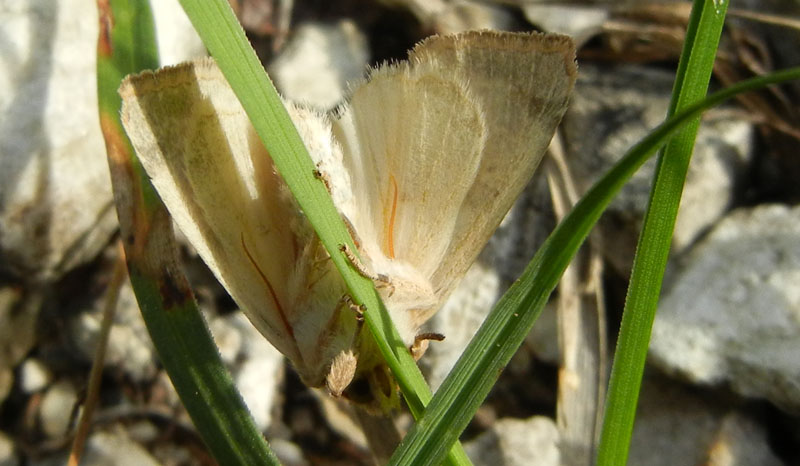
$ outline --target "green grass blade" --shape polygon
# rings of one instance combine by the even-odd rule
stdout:
[[[355,302],[366,306],[366,322],[384,359],[394,375],[413,416],[420,416],[432,394],[417,366],[398,334],[371,281],[356,272],[339,249],[340,244],[348,244],[352,251],[356,249],[322,181],[313,176],[315,167],[276,92],[226,0],[180,0],[181,4],[234,91],[278,169],[342,275]],[[453,464],[470,464],[460,445],[456,445],[447,460]]]
[[[641,382],[652,328],[682,192],[699,124],[698,117],[683,127],[667,144],[658,161],[653,185],[634,262],[613,365],[601,439],[598,451],[598,465],[623,465],[627,460]],[[727,0],[695,0],[680,61],[669,112],[669,116],[702,98],[706,95],[728,4]]]
[[[275,89],[246,39],[240,26],[225,0],[202,1],[198,0],[181,0],[182,5],[209,50],[216,60],[247,113],[284,179],[297,199],[299,204],[319,235],[337,267],[345,278],[356,302],[367,306],[367,320],[371,327],[394,328],[388,315],[377,312],[382,307],[369,279],[363,277],[354,271],[338,248],[340,244],[348,244],[354,252],[355,247],[322,182],[313,175],[315,167],[281,102]],[[407,389],[413,411],[421,411],[422,403],[430,398],[430,392],[412,359],[401,361],[402,354],[409,354],[398,336],[395,342],[383,341],[381,349],[386,351],[387,362],[392,363],[402,373],[415,373],[419,376],[401,377],[404,394]]]
[[[494,308],[431,401],[423,416],[409,432],[391,459],[390,464],[409,466],[438,464],[450,445],[457,439],[489,392],[500,372],[524,340],[567,266],[610,201],[638,168],[680,127],[698,116],[705,110],[743,92],[759,89],[768,85],[800,78],[800,67],[745,81],[714,94],[703,101],[690,106],[662,124],[636,145],[605,175],[593,186],[556,228],[532,259],[523,274],[505,294]]]
[[[158,67],[158,59],[152,16],[148,2],[139,0],[112,0],[108,2],[98,1],[100,24],[97,67],[99,109],[101,125],[105,139],[116,204],[131,282],[148,329],[160,358],[198,431],[219,463],[232,465],[279,464],[255,425],[221,360],[217,349],[197,307],[187,282],[177,266],[176,251],[170,218],[137,160],[119,119],[121,100],[117,93],[121,80],[127,74]]]

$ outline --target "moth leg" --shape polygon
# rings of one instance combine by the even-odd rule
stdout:
[[[348,307],[355,314],[356,320],[360,324],[364,322],[364,315],[366,311],[366,307],[364,305],[356,304],[352,299],[350,295],[346,294],[340,298],[340,305],[344,305]]]
[[[416,362],[423,356],[427,349],[430,341],[442,341],[446,338],[443,334],[431,332],[424,332],[416,335],[412,344],[409,348],[410,353],[414,358]]]
[[[377,278],[378,279],[374,280],[376,288],[380,289],[384,289],[384,288],[389,290],[386,296],[390,297],[394,294],[395,290],[395,286],[391,281],[389,277],[383,274],[377,274]]]
[[[335,397],[340,397],[354,379],[358,364],[358,358],[353,349],[357,347],[357,341],[363,327],[365,307],[355,304],[349,295],[345,294],[340,298],[336,308],[336,315],[345,306],[355,312],[356,322],[356,328],[351,341],[350,348],[343,350],[335,356],[332,361],[326,377],[326,385],[330,394]],[[331,321],[336,322],[338,318]]]
[[[352,252],[347,244],[341,244],[338,249],[343,253],[350,263],[353,268],[362,276],[369,279],[374,280],[378,280],[378,275],[374,273],[366,267],[356,255]]]
[[[320,165],[318,162],[313,172],[314,177],[322,181],[326,189],[331,196],[332,192],[329,176],[324,172],[320,169]]]
[[[357,233],[355,228],[352,223],[346,215],[341,215],[343,221],[353,241],[354,245],[358,248],[360,247],[361,243],[360,237]]]
[[[347,258],[351,265],[360,275],[373,281],[377,288],[389,288],[388,296],[392,296],[394,294],[395,288],[389,277],[383,274],[377,274],[368,269],[353,252],[352,252],[347,244],[341,244],[339,248]]]

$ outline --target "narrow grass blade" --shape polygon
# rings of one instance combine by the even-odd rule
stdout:
[[[367,306],[367,322],[381,335],[394,326],[387,314],[378,312],[382,307],[370,280],[359,275],[349,264],[338,246],[347,243],[353,251],[357,250],[350,239],[349,234],[324,187],[324,183],[313,175],[315,167],[281,102],[275,89],[247,40],[228,3],[223,0],[204,1],[194,0],[180,0],[183,6],[206,46],[214,57],[246,111],[281,174],[348,284],[356,302]],[[398,379],[413,411],[421,411],[423,403],[430,399],[430,391],[398,336],[394,339],[380,338],[379,344],[391,368],[400,372]]]
[[[398,334],[371,281],[357,273],[350,265],[346,257],[339,249],[340,245],[347,244],[353,252],[357,250],[322,181],[313,176],[315,167],[276,92],[226,0],[179,0],[210,53],[215,59],[248,115],[255,129],[271,156],[276,166],[343,277],[355,303],[366,306],[366,322],[384,358],[395,377],[412,414],[419,417],[432,394],[417,366]],[[470,464],[460,445],[455,445],[447,461],[457,464]]]
[[[652,328],[682,192],[699,124],[698,117],[683,127],[667,144],[657,163],[655,177],[633,266],[612,369],[603,427],[598,453],[598,465],[623,465],[627,460],[641,382]],[[711,74],[728,4],[727,0],[695,0],[677,73],[668,116],[704,98]]]
[[[121,101],[116,90],[126,74],[159,67],[151,12],[148,2],[140,0],[97,1],[101,28],[98,41],[98,62],[97,67],[100,122],[105,139],[115,199],[131,282],[152,339],[162,362],[192,420],[217,461],[225,465],[279,464],[255,425],[221,360],[217,349],[195,302],[187,282],[177,265],[176,251],[170,218],[137,160],[119,119]]]
[[[121,243],[117,242],[119,252],[119,256],[116,260],[111,279],[108,284],[103,306],[101,325],[95,348],[91,367],[87,383],[85,399],[78,423],[75,429],[71,450],[66,466],[79,466],[91,428],[95,409],[99,403],[101,384],[109,338],[117,307],[119,294],[125,279],[127,267]]]
[[[465,428],[483,401],[502,370],[527,335],[565,269],[610,201],[638,168],[680,127],[698,116],[705,110],[738,94],[788,80],[800,79],[800,67],[746,81],[714,94],[701,102],[690,106],[662,124],[636,145],[607,173],[586,194],[556,228],[532,259],[523,274],[505,294],[494,308],[431,401],[422,417],[409,432],[389,462],[394,465],[436,465]]]

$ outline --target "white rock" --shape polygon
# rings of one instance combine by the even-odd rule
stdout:
[[[441,333],[446,337],[443,342],[431,342],[420,363],[424,369],[429,383],[434,390],[440,385],[484,320],[493,306],[514,280],[518,278],[538,247],[543,242],[553,225],[549,196],[544,176],[537,176],[515,204],[476,261],[468,271],[463,280],[444,305],[425,326],[425,331]],[[556,334],[552,334],[549,342],[541,342],[539,348],[554,346]]]
[[[545,31],[569,35],[579,44],[583,43],[593,36],[601,31],[603,24],[609,17],[609,8],[605,5],[564,4],[539,3],[535,2],[521,6],[523,12],[527,19],[536,25],[542,27]]]
[[[41,361],[35,358],[29,358],[22,363],[19,371],[20,375],[20,387],[23,392],[27,394],[31,394],[39,391],[43,389],[49,384],[53,377],[53,375],[49,368]]]
[[[653,328],[650,350],[652,361],[670,373],[679,373],[695,382],[710,385],[725,384],[744,396],[765,398],[785,409],[796,412],[800,409],[800,357],[800,253],[800,207],[790,209],[784,206],[773,205],[735,211],[726,218],[699,244],[694,248],[684,262],[670,276],[674,278],[672,285],[665,288]]]
[[[541,416],[535,416],[528,419],[518,419],[506,418],[498,420],[490,429],[464,445],[464,449],[471,460],[477,466],[501,464],[505,466],[556,466],[560,465],[559,439],[557,427],[552,419]]]
[[[752,419],[740,413],[735,412],[726,416],[723,421],[708,455],[708,464],[712,466],[746,466],[750,465],[771,466],[780,466],[784,464],[774,453],[769,446],[767,433],[763,427]]]
[[[279,389],[283,382],[284,358],[252,325],[242,313],[235,313],[214,319],[211,327],[216,341],[220,342],[222,338],[228,341],[238,340],[238,352],[232,357],[228,356],[229,366],[237,387],[250,411],[258,428],[265,432],[272,422],[272,413]],[[232,347],[222,351],[232,354]],[[231,337],[234,333],[239,336],[235,338]]]
[[[477,262],[468,271],[462,282],[450,298],[427,325],[429,328],[446,336],[443,342],[431,342],[424,356],[420,362],[426,370],[428,383],[434,391],[439,387],[483,321],[500,294],[500,280],[496,272]]]
[[[289,41],[280,54],[268,67],[269,72],[277,87],[284,97],[293,101],[303,103],[320,110],[330,110],[344,99],[348,82],[358,81],[365,73],[369,57],[366,38],[353,22],[344,20],[334,24],[305,23],[297,27]]]
[[[158,466],[162,463],[156,461],[141,445],[130,439],[120,428],[115,431],[109,432],[98,432],[91,435],[87,441],[83,455],[80,462],[80,466]],[[31,458],[29,462],[30,466],[59,466],[67,464],[68,453],[62,452],[56,455],[40,458]],[[180,463],[167,463],[171,464],[182,464]]]
[[[0,466],[20,466],[20,460],[16,452],[13,440],[7,435],[4,432],[0,431]]]
[[[78,398],[76,389],[68,380],[59,380],[48,388],[42,399],[39,412],[39,418],[42,430],[45,435],[51,438],[61,438],[67,435],[70,424],[70,418]]]
[[[156,375],[158,363],[154,347],[143,320],[130,283],[126,280],[121,287],[106,350],[104,367],[118,368],[136,381],[142,382],[150,380]],[[101,295],[91,309],[79,315],[71,322],[70,329],[72,339],[87,361],[93,360],[101,325],[102,313],[101,309],[104,304],[105,295]]]
[[[276,394],[283,380],[284,359],[249,322],[240,312],[210,319],[210,328],[220,351],[223,360],[232,373],[237,386],[260,429],[265,430],[269,427]],[[134,380],[142,382],[156,379],[161,387],[158,391],[169,397],[165,402],[168,406],[179,407],[180,402],[167,376],[163,373],[157,374],[157,356],[130,286],[127,281],[121,290],[115,318],[106,352],[105,367],[112,367],[122,371]],[[93,357],[100,326],[100,311],[96,309],[81,315],[72,322],[71,329],[72,338],[88,362]]]
[[[303,451],[299,446],[285,439],[275,438],[277,439],[270,439],[269,444],[271,448],[280,461],[285,466],[308,466],[310,463],[305,459]]]
[[[222,359],[226,365],[231,366],[234,364],[242,349],[243,342],[243,338],[240,330],[232,326],[228,318],[215,318],[209,323],[209,327]]]
[[[14,379],[12,369],[25,358],[36,343],[36,335],[37,319],[45,292],[35,287],[30,287],[24,291],[14,286],[0,287],[0,401],[4,400],[12,387]]]
[[[140,445],[121,432],[99,432],[92,435],[86,445],[86,452],[80,464],[88,466],[160,466],[158,462]]]
[[[0,19],[5,37],[14,39],[0,42],[0,255],[2,267],[26,279],[51,279],[95,257],[108,241],[117,224],[112,198],[104,145],[99,126],[96,83],[97,3],[80,0],[33,0],[29,1],[1,0]],[[185,20],[163,25],[159,35],[173,47],[194,48],[197,44],[185,38],[188,25]],[[177,1],[157,1],[156,15],[160,17],[163,9],[176,9]],[[166,53],[171,59],[178,59],[176,50]]]
[[[494,5],[483,2],[460,1],[451,3],[433,17],[434,29],[438,34],[448,34],[471,30],[485,29],[500,30],[513,30],[516,26],[513,15],[505,6]]]
[[[547,303],[541,314],[535,323],[530,333],[526,339],[526,344],[536,356],[540,360],[558,366],[560,363],[560,352],[557,335],[559,331],[558,326],[557,305],[557,301],[554,300]]]
[[[114,324],[111,329],[109,337],[109,344],[106,350],[105,366],[121,368],[135,381],[144,381],[152,379],[157,371],[157,359],[152,342],[145,330],[137,325],[124,325]]]
[[[156,442],[162,434],[159,427],[158,427],[152,422],[148,420],[141,420],[126,426],[126,433],[132,441],[142,444],[146,444]]]
[[[610,68],[582,65],[574,94],[563,124],[567,153],[580,189],[585,190],[604,173],[634,144],[665,118],[674,77],[672,73],[639,66],[626,66]],[[673,239],[673,253],[679,253],[726,213],[732,201],[736,181],[752,157],[752,124],[710,112],[701,124],[683,195]],[[602,234],[606,257],[616,269],[626,276],[629,272],[650,189],[655,163],[653,156],[622,189],[598,224]]]
[[[402,7],[407,9],[423,24],[431,24],[440,15],[447,10],[451,3],[449,0],[377,0],[381,3],[392,8]]]
[[[161,66],[171,65],[194,58],[207,55],[205,46],[186,15],[178,0],[160,0],[156,2],[150,2],[153,13],[156,32],[156,38]]]
[[[704,464],[717,466],[750,465],[777,466],[781,464],[767,444],[766,430],[749,416],[739,411],[734,411],[722,400],[712,394],[704,394],[662,377],[645,377],[641,390],[628,461],[628,466],[670,466],[678,464]]]
[[[188,445],[163,442],[165,443],[157,443],[149,449],[152,455],[158,459],[160,464],[165,465],[185,465],[197,463],[197,457],[188,449],[193,448]]]
[[[310,391],[318,401],[323,414],[327,422],[332,430],[358,447],[364,450],[369,450],[368,441],[359,422],[354,413],[354,408],[347,401],[340,399],[335,399],[323,389],[314,389]]]

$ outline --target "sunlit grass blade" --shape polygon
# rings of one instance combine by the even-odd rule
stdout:
[[[152,14],[148,2],[139,0],[98,1],[100,23],[97,56],[98,97],[101,126],[105,139],[115,199],[131,282],[148,329],[162,363],[201,436],[218,462],[227,465],[279,464],[253,421],[221,360],[204,320],[197,307],[187,282],[177,265],[177,254],[170,218],[137,160],[119,119],[121,103],[117,90],[123,77],[128,74],[159,67]]]
[[[276,92],[226,0],[180,0],[181,4],[237,96],[279,171],[343,277],[354,301],[366,307],[366,322],[383,356],[396,379],[412,414],[416,417],[420,415],[432,395],[414,360],[403,343],[370,280],[357,273],[339,249],[340,245],[347,244],[353,252],[357,250],[322,181],[314,177],[315,167]],[[449,460],[453,464],[469,464],[468,460],[459,445],[455,445]]]
[[[589,190],[551,234],[533,258],[522,275],[498,302],[433,398],[422,417],[409,432],[390,461],[394,465],[434,465],[439,463],[449,447],[459,436],[481,404],[504,367],[524,340],[568,264],[602,213],[620,189],[638,168],[683,125],[697,117],[705,110],[740,93],[758,89],[768,85],[800,78],[800,67],[745,81],[708,97],[703,101],[690,106],[665,122],[627,152],[624,157]]]
[[[243,33],[227,2],[222,0],[209,1],[181,0],[182,4],[204,42],[234,90],[279,170],[307,217],[319,234],[322,241],[353,292],[355,302],[367,306],[367,321],[373,325],[392,327],[391,320],[377,312],[381,307],[370,280],[359,275],[348,263],[345,256],[339,250],[339,244],[349,244],[352,251],[356,249],[325,188],[323,182],[313,176],[315,167],[270,81]],[[382,346],[387,349],[388,361],[394,363],[396,368],[401,368],[400,354],[408,354],[399,338],[393,342],[384,341]],[[420,375],[418,380],[410,380],[404,383],[413,393],[418,389],[421,393],[418,397],[411,396],[410,406],[419,406],[415,398],[427,400],[431,396],[423,394],[428,391]],[[406,363],[416,368],[413,359]],[[419,372],[405,367],[409,373]]]
[[[637,403],[648,347],[682,192],[700,120],[696,117],[670,139],[658,159],[654,181],[634,261],[613,364],[598,455],[598,465],[623,465],[627,460]],[[728,4],[727,0],[695,0],[676,77],[669,113],[671,115],[702,99],[706,95]]]

